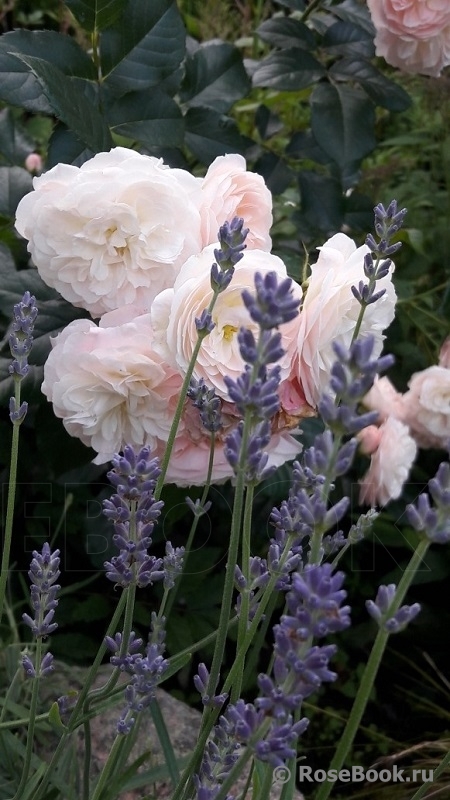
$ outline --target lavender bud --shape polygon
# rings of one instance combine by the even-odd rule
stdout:
[[[296,317],[299,310],[300,300],[292,295],[292,281],[289,277],[280,282],[276,272],[272,271],[263,276],[259,273],[255,273],[255,281],[256,297],[245,289],[242,293],[242,298],[253,320],[264,330],[269,330],[289,321]]]
[[[9,344],[13,361],[9,368],[9,372],[19,380],[26,376],[29,370],[28,363],[28,356],[31,350],[33,339],[34,324],[38,313],[35,297],[31,295],[27,290],[19,303],[14,305],[14,311],[13,320],[9,337]]]
[[[26,614],[22,614],[22,619],[31,629],[34,636],[39,637],[46,637],[58,627],[56,623],[52,622],[58,602],[56,598],[57,593],[61,587],[55,583],[60,574],[59,567],[59,549],[51,553],[49,543],[44,543],[41,554],[33,550],[33,557],[28,574],[31,581],[31,604],[35,614],[33,618]]]

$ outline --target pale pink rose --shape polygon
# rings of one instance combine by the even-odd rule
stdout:
[[[329,239],[320,249],[319,259],[311,268],[311,274],[299,321],[297,373],[307,404],[316,407],[321,394],[328,385],[331,367],[336,359],[332,342],[338,342],[347,348],[350,346],[361,307],[351,291],[352,286],[358,287],[360,281],[367,282],[364,273],[364,257],[370,250],[364,245],[358,248],[352,239],[341,232]],[[377,282],[377,290],[385,289],[385,294],[377,301],[366,308],[359,335],[364,337],[372,334],[375,340],[373,358],[380,355],[384,339],[383,332],[394,319],[396,295],[392,280],[393,264],[387,276]]]
[[[247,171],[245,159],[236,153],[217,157],[210,166],[202,183],[202,201],[201,210],[203,247],[216,242],[219,228],[226,220],[230,221],[236,216],[244,218],[245,227],[250,230],[246,240],[247,248],[271,251],[271,239],[269,233],[272,223],[272,196],[261,175]]]
[[[264,275],[273,270],[283,279],[287,276],[285,265],[277,256],[258,250],[248,250],[236,266],[230,285],[218,297],[212,316],[215,327],[202,343],[194,373],[196,378],[204,378],[207,384],[215,388],[218,395],[226,400],[228,394],[224,380],[227,375],[235,379],[243,372],[244,364],[240,354],[237,335],[241,326],[251,329],[257,338],[259,328],[252,320],[240,296],[244,288],[254,292],[254,277],[257,272]],[[156,297],[151,309],[151,317],[154,330],[155,345],[162,357],[182,374],[186,373],[197,339],[195,321],[208,306],[212,296],[210,271],[216,245],[210,245],[199,254],[190,258],[181,269],[173,288],[166,290]],[[279,327],[285,354],[279,362],[282,380],[289,377],[296,352],[298,317]],[[300,299],[302,295],[300,287],[293,282],[294,295]]]
[[[372,454],[370,466],[366,474],[360,483],[360,504],[377,505],[384,506],[392,499],[396,499],[400,497],[416,455],[417,449],[416,443],[410,434],[407,426],[393,417],[388,417],[378,430],[379,441],[378,446]]]
[[[405,413],[404,419],[409,425],[414,436],[421,447],[445,447],[450,438],[450,370],[442,366],[433,366],[414,374],[409,383],[409,391],[404,395]]]
[[[111,325],[108,313],[103,318],[99,327],[89,320],[77,320],[69,324],[52,342],[53,348],[45,364],[42,391],[53,404],[54,412],[62,420],[67,431],[98,452],[94,463],[105,463],[126,444],[138,447],[145,445],[155,448],[161,440],[167,440],[181,384],[180,375],[169,368],[152,349],[152,333],[147,314],[134,320]]]
[[[43,161],[41,156],[37,153],[33,152],[28,155],[25,160],[25,168],[31,173],[41,173],[43,166]]]
[[[118,147],[107,153],[99,153],[80,167],[59,164],[33,181],[34,190],[22,199],[17,209],[16,226],[19,233],[29,240],[28,249],[43,280],[74,305],[86,309],[95,317],[126,304],[138,304],[142,311],[147,310],[155,296],[163,289],[172,285],[179,269],[189,256],[201,250],[200,213],[200,183],[186,171],[171,169],[159,159],[143,155],[128,149]]]
[[[175,443],[168,469],[166,480],[179,486],[204,485],[206,481],[208,467],[210,447],[209,434],[204,434],[200,440],[192,440],[189,429],[185,426],[183,433],[176,437]],[[301,449],[299,442],[285,430],[274,434],[269,443],[267,450],[269,457],[266,469],[273,466],[278,467],[297,457]],[[215,446],[212,476],[212,483],[221,483],[234,477],[234,473],[223,452],[223,437],[218,437]]]
[[[374,425],[370,425],[360,431],[357,435],[360,445],[360,450],[366,455],[372,455],[377,450],[380,445],[382,436],[382,429]]]
[[[399,420],[403,420],[405,415],[404,396],[396,390],[390,380],[386,377],[379,377],[377,376],[374,381],[373,386],[363,399],[364,405],[372,411],[377,411],[382,421],[386,420],[389,416],[393,416]]]
[[[441,348],[439,356],[439,366],[444,367],[442,368],[450,369],[450,336],[444,342]]]
[[[409,73],[418,73],[438,77],[445,66],[450,64],[450,3],[446,0],[368,0],[368,5],[376,32],[375,42],[376,54],[383,57],[391,65]]]

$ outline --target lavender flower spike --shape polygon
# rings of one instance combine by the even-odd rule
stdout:
[[[421,607],[419,603],[414,603],[412,606],[404,605],[393,614],[389,616],[389,609],[394,599],[397,587],[394,583],[387,585],[382,585],[379,587],[375,601],[369,600],[366,601],[366,608],[371,617],[377,621],[378,625],[390,633],[397,633],[405,629],[411,620],[415,618],[420,613]]]
[[[61,587],[55,583],[60,575],[59,566],[59,549],[51,553],[49,543],[44,543],[41,554],[33,550],[33,557],[28,575],[31,581],[31,605],[35,612],[34,618],[27,614],[22,614],[22,619],[31,629],[34,637],[46,637],[57,628],[57,623],[52,622],[58,602],[56,598],[57,593]]]
[[[14,316],[11,332],[9,336],[9,342],[11,353],[14,359],[8,371],[20,380],[27,375],[29,370],[28,361],[28,356],[31,350],[34,325],[38,312],[35,297],[31,295],[27,290],[19,303],[14,305]]]
[[[272,271],[264,276],[257,272],[255,276],[256,297],[246,289],[242,293],[242,298],[253,320],[264,330],[270,330],[295,318],[299,310],[300,300],[292,296],[292,280],[287,278],[279,282],[276,272]]]
[[[138,588],[165,578],[162,559],[148,554],[152,541],[150,536],[163,506],[163,501],[155,502],[153,494],[160,471],[158,460],[150,458],[151,453],[149,447],[144,447],[136,453],[131,446],[125,446],[122,457],[119,453],[112,459],[113,469],[108,474],[109,481],[116,487],[116,493],[109,500],[105,500],[103,513],[114,522],[115,533],[112,539],[119,549],[119,555],[112,558],[110,562],[105,562],[106,574],[107,578],[125,588],[135,581]]]

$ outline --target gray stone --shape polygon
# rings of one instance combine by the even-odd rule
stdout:
[[[187,757],[195,746],[200,728],[201,714],[162,690],[157,689],[157,699],[177,758]],[[118,704],[105,710],[91,721],[92,754],[91,779],[95,780],[107,759],[116,736],[116,725],[124,703],[120,700]],[[43,699],[47,705],[69,691],[79,691],[87,679],[88,670],[56,662],[55,671],[50,678],[42,682]],[[140,769],[147,770],[151,767],[164,763],[164,756],[152,720],[150,712],[141,716],[143,717],[133,749],[130,756],[130,762],[146,752],[150,753],[145,763]],[[118,794],[119,800],[157,800],[170,800],[172,788],[169,780],[153,785]],[[80,726],[75,735],[73,756],[80,764],[84,751],[83,730]],[[93,688],[99,688],[105,684],[111,673],[111,666],[105,665],[100,668]],[[46,758],[50,757],[56,743],[47,739],[40,755]],[[274,785],[270,800],[278,800],[282,786]],[[237,800],[245,785],[245,775],[235,787]],[[301,793],[296,793],[295,800],[303,800]],[[246,800],[259,800],[252,797],[250,790]]]

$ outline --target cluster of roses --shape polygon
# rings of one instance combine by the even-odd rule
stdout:
[[[365,406],[379,413],[379,425],[366,427],[359,435],[363,451],[371,457],[371,465],[362,483],[360,499],[371,504],[376,502],[383,505],[394,497],[399,497],[411,466],[415,458],[418,446],[422,448],[447,448],[450,442],[450,337],[441,348],[439,363],[414,374],[408,384],[408,391],[403,394],[399,393],[387,377],[377,378],[372,388],[364,399]]]
[[[241,297],[243,289],[253,290],[255,273],[275,272],[283,279],[287,273],[283,261],[271,252],[272,197],[261,176],[247,171],[244,158],[231,154],[215,159],[204,178],[197,178],[184,170],[170,168],[160,160],[120,147],[86,161],[80,168],[61,164],[34,180],[34,191],[22,199],[17,211],[17,230],[29,240],[29,250],[43,280],[74,305],[86,309],[98,323],[86,318],[73,321],[55,339],[45,367],[43,390],[69,433],[97,451],[96,463],[104,463],[127,444],[137,447],[150,446],[154,455],[163,455],[181,388],[198,336],[195,321],[208,305],[212,294],[210,274],[219,226],[235,216],[243,217],[250,231],[244,258],[237,264],[231,284],[221,293],[213,311],[214,329],[203,340],[193,375],[214,390],[222,402],[223,429],[216,434],[212,481],[219,482],[231,476],[232,470],[223,453],[223,439],[238,423],[238,413],[228,397],[224,376],[236,379],[244,369],[236,336],[241,326],[257,331]],[[364,259],[369,247],[357,247],[349,237],[339,232],[323,245],[309,277],[305,295],[299,283],[293,282],[294,296],[302,300],[301,314],[280,328],[284,355],[281,360],[280,410],[273,418],[268,464],[277,466],[296,457],[301,445],[292,434],[301,418],[314,414],[334,360],[333,341],[349,347],[361,307],[350,289],[364,279]],[[179,485],[203,484],[206,478],[211,435],[203,429],[197,409],[187,397],[175,442],[166,479]],[[376,455],[385,453],[387,439],[382,425],[362,440],[366,451],[372,453],[372,467],[367,479],[372,489],[362,488],[366,502],[386,501],[386,490],[393,496],[406,477],[415,454],[415,443],[409,449],[392,447],[388,466]],[[393,319],[396,298],[391,268],[376,286],[385,294],[366,309],[359,335],[371,334],[375,340],[374,356],[381,354],[384,331]]]
[[[446,0],[367,0],[369,9],[376,32],[375,40],[376,54],[385,58],[388,63],[406,72],[423,74],[438,77],[443,69],[450,64],[450,3]]]

